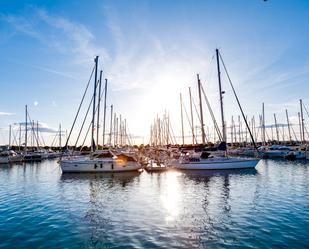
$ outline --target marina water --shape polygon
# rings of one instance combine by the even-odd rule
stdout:
[[[240,248],[244,247],[259,248],[306,248],[309,244],[309,163],[267,160],[262,160],[255,170],[209,171],[173,171],[154,173],[88,174],[62,174],[56,159],[38,163],[0,166],[0,248]]]

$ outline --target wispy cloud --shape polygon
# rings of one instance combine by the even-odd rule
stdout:
[[[14,115],[14,113],[6,112],[0,112],[0,116],[9,116]]]
[[[29,21],[31,20],[22,16],[7,15],[1,14],[1,19],[8,23],[10,25],[14,28],[16,33],[21,33],[32,37],[38,39],[42,41],[46,39],[41,39],[44,37],[36,30],[34,22]]]
[[[48,126],[48,124],[41,122],[32,124],[28,122],[27,125],[27,130],[30,131],[34,129],[36,131],[38,130],[39,132],[48,133],[56,133],[59,131],[56,129]],[[19,123],[14,123],[13,128],[13,129],[18,130],[19,130],[20,125],[21,127],[23,132],[25,130],[26,124],[25,122],[21,122]]]
[[[28,67],[42,71],[57,75],[59,75],[68,78],[76,80],[77,78],[78,77],[74,77],[72,74],[68,73],[53,69],[36,65],[31,64],[27,63],[27,64],[20,61],[15,60],[11,59],[8,59],[8,61],[15,64],[24,66]]]
[[[1,15],[1,19],[8,23],[14,29],[16,33],[21,33],[31,37],[50,47],[58,52],[71,55],[75,63],[80,63],[89,62],[89,59],[98,54],[104,58],[108,58],[108,55],[104,48],[96,46],[94,40],[94,36],[90,30],[84,25],[72,21],[63,17],[52,15],[43,9],[37,8],[33,8],[28,11],[27,17],[23,16],[5,15]]]

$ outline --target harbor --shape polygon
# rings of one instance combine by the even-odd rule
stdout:
[[[135,172],[100,174],[63,174],[56,160],[51,159],[39,162],[1,166],[0,171],[1,226],[0,247],[6,248],[13,244],[17,248],[112,248],[116,247],[133,248],[164,248],[169,247],[178,248],[219,248],[232,246],[239,247],[284,247],[305,248],[308,243],[308,194],[309,164],[304,161],[293,162],[280,160],[263,159],[256,169],[224,171],[173,171],[146,173],[148,172]]]
[[[90,4],[83,1],[32,1],[2,0],[0,4],[0,154],[0,249],[9,248],[165,249],[244,248],[307,248],[309,244],[309,87],[308,17],[309,2],[264,0],[250,1],[151,1],[94,0]]]

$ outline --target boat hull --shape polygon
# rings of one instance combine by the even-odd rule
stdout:
[[[208,160],[197,162],[181,162],[177,165],[174,167],[178,169],[199,170],[215,170],[236,169],[242,169],[255,168],[259,161],[259,159],[247,159],[245,160],[239,159],[231,160],[214,160],[206,161]]]
[[[0,164],[8,164],[9,162],[9,157],[0,157]]]
[[[262,157],[265,158],[271,158],[269,159],[276,158],[283,158],[290,153],[290,151],[278,150],[274,150],[272,151],[268,151],[262,152]]]
[[[109,172],[121,172],[136,171],[140,169],[141,169],[141,165],[137,162],[117,162],[117,160],[86,160],[82,161],[76,160],[62,160],[60,163],[61,169],[63,173],[95,173],[102,172],[100,173]]]
[[[42,159],[42,155],[38,154],[26,154],[23,159],[25,160],[23,161],[41,161]]]
[[[9,158],[9,162],[12,163],[17,162],[15,163],[19,162],[22,162],[23,161],[23,157],[19,155],[15,156],[10,156]]]

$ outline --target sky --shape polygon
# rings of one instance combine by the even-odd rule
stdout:
[[[179,94],[182,93],[185,107],[189,111],[188,87],[192,88],[193,101],[198,104],[196,73],[199,74],[204,88],[218,122],[220,115],[215,55],[215,48],[219,49],[245,112],[250,118],[254,115],[256,120],[261,113],[262,103],[265,103],[266,125],[274,124],[273,114],[276,113],[278,123],[286,123],[285,109],[288,109],[291,123],[296,123],[299,110],[299,98],[309,110],[309,31],[309,1],[303,0],[230,0],[207,0],[123,1],[119,0],[107,1],[66,1],[62,0],[44,1],[0,0],[0,144],[8,144],[8,126],[25,121],[25,105],[27,105],[31,119],[39,122],[46,144],[51,143],[61,122],[63,133],[70,130],[79,104],[94,64],[94,56],[99,55],[99,70],[103,70],[103,79],[108,78],[107,105],[107,123],[109,124],[109,108],[112,104],[115,112],[126,119],[134,143],[149,143],[150,126],[155,117],[169,113],[172,127],[176,137],[180,143],[181,128]],[[227,77],[222,72],[222,81],[224,94],[224,110],[226,121],[230,122],[232,114],[235,120],[240,113],[227,81]],[[205,124],[211,128],[212,122],[203,102]],[[82,121],[81,117],[70,141],[73,144]],[[185,133],[190,140],[189,121],[184,117]],[[86,99],[88,105],[93,87],[93,83]],[[194,113],[194,125],[198,126],[198,116]],[[305,123],[309,117],[305,115]],[[100,123],[102,128],[102,117]]]

